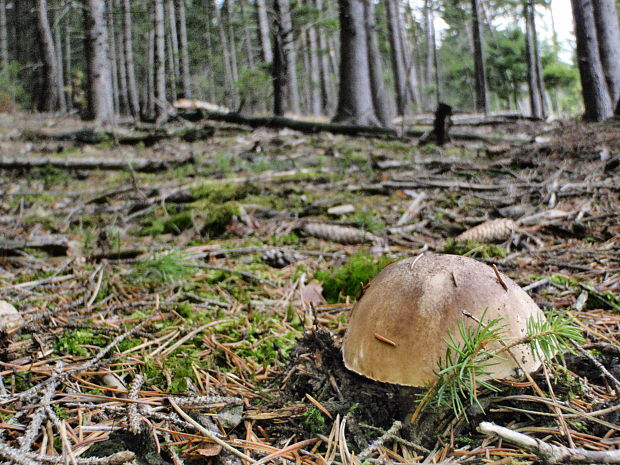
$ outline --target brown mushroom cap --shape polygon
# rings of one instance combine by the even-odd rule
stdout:
[[[458,320],[464,320],[465,325],[476,328],[478,323],[462,313],[467,311],[476,318],[485,322],[500,318],[499,326],[506,325],[502,334],[505,342],[524,337],[527,332],[527,322],[530,317],[544,318],[542,311],[528,295],[513,281],[500,272],[501,279],[506,286],[505,290],[491,266],[466,257],[440,254],[429,254],[421,257],[405,259],[388,265],[372,280],[365,293],[353,308],[343,345],[344,363],[348,369],[377,381],[410,386],[426,386],[436,379],[434,372],[438,367],[439,360],[445,357],[450,334],[456,342],[461,342],[457,326]],[[488,378],[504,378],[520,375],[520,369],[512,358],[505,352],[502,358],[493,359]],[[510,350],[528,373],[538,369],[541,363],[533,355],[528,345],[520,344]],[[498,342],[487,347],[492,350],[501,348]]]

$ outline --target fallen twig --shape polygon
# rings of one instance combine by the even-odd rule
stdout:
[[[620,450],[602,451],[594,451],[581,448],[570,448],[562,446],[557,446],[549,444],[543,441],[495,424],[490,422],[482,422],[477,429],[484,434],[497,436],[529,451],[532,452],[549,464],[564,463],[620,463]]]

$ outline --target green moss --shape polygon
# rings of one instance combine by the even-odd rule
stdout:
[[[194,226],[194,221],[193,216],[191,211],[185,211],[180,213],[173,215],[163,222],[163,233],[172,233],[177,234],[190,228]]]
[[[326,430],[326,424],[325,420],[324,415],[320,410],[315,407],[311,407],[304,412],[303,417],[303,422],[305,426],[309,431],[312,435],[323,434]]]
[[[191,194],[194,199],[203,199],[211,203],[218,204],[227,202],[233,200],[240,200],[250,195],[260,194],[260,189],[256,186],[249,183],[236,183],[232,182],[222,183],[206,182],[191,189]]]
[[[272,237],[269,241],[272,245],[276,246],[293,245],[299,244],[300,240],[299,236],[294,232],[290,232],[289,234],[277,236]]]
[[[107,338],[101,334],[97,334],[90,330],[80,330],[64,333],[54,345],[54,348],[60,352],[72,355],[84,357],[91,355],[90,351],[82,345],[100,346],[99,347],[105,346],[108,342]]]
[[[140,262],[134,265],[129,277],[138,282],[161,283],[172,283],[187,280],[196,273],[197,268],[195,264],[190,261],[187,255],[177,251],[173,251],[166,254],[157,256],[151,259]]]
[[[358,227],[364,230],[369,232],[374,233],[381,231],[385,229],[385,225],[381,219],[377,214],[371,210],[364,209],[355,213],[347,218],[348,220],[356,223]]]
[[[452,240],[448,240],[442,249],[442,253],[467,256],[477,258],[503,258],[507,256],[507,252],[500,247],[490,244],[484,244],[474,241],[461,242]]]
[[[366,252],[361,252],[352,255],[344,265],[338,268],[327,271],[320,270],[315,274],[315,278],[319,280],[323,286],[323,294],[329,303],[335,303],[343,300],[347,297],[356,298],[361,291],[362,287],[368,283],[379,271],[394,260],[388,257],[381,257],[377,259]]]
[[[199,365],[194,353],[180,353],[180,351],[176,351],[162,361],[163,368],[151,360],[147,359],[144,366],[144,374],[149,384],[153,384],[161,388],[175,393],[182,392],[187,390],[187,378],[195,382],[194,370],[192,368],[193,363]],[[164,370],[169,373],[171,380],[169,385],[164,374]]]
[[[214,204],[204,207],[205,219],[201,230],[201,234],[210,238],[217,237],[225,233],[228,225],[231,223],[233,216],[238,214],[239,210],[238,206],[233,202],[228,202],[220,205]]]

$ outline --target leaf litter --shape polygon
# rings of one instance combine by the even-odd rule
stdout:
[[[593,128],[579,123],[559,123],[541,139],[497,153],[477,144],[416,148],[415,142],[255,130],[217,124],[213,138],[192,143],[161,140],[150,147],[29,140],[7,130],[1,146],[25,157],[57,152],[68,158],[121,158],[131,154],[156,161],[192,158],[192,163],[170,164],[166,171],[140,172],[131,169],[36,167],[1,171],[0,298],[17,309],[20,317],[4,328],[0,348],[0,456],[18,464],[51,463],[93,464],[140,463],[307,463],[532,463],[537,457],[523,449],[482,436],[475,427],[485,419],[557,444],[603,452],[618,449],[620,414],[617,380],[620,376],[620,225],[619,122]],[[401,422],[403,398],[421,395],[367,380],[344,369],[339,348],[350,309],[375,271],[390,261],[428,251],[459,253],[493,264],[525,287],[542,308],[570,317],[587,338],[586,344],[565,358],[552,372],[534,376],[543,396],[528,382],[503,381],[500,392],[480,392],[479,403],[467,410],[468,421],[441,410],[424,412],[413,425]],[[44,117],[14,115],[14,126],[23,130],[49,123]],[[492,128],[498,134],[512,129],[508,126]],[[63,123],[70,129],[78,125],[70,118]]]

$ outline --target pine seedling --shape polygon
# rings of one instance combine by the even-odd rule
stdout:
[[[464,320],[459,321],[457,327],[462,343],[458,343],[450,333],[445,357],[439,361],[439,368],[436,372],[438,379],[434,386],[436,391],[433,402],[436,407],[450,407],[456,415],[464,415],[467,407],[463,401],[468,398],[469,404],[476,404],[482,408],[478,401],[477,391],[479,387],[487,388],[492,391],[498,391],[497,387],[482,378],[488,375],[495,359],[501,357],[487,349],[490,344],[501,340],[504,325],[500,325],[501,319],[495,319],[486,324],[480,324],[473,328],[465,325]]]
[[[584,340],[578,328],[571,325],[569,320],[561,315],[551,315],[547,319],[532,317],[527,321],[527,336],[517,340],[507,342],[503,336],[504,325],[501,325],[501,317],[484,324],[484,313],[476,328],[467,327],[463,320],[459,320],[457,328],[462,342],[456,342],[454,336],[450,334],[445,357],[440,360],[439,367],[436,372],[437,380],[423,398],[414,417],[418,414],[430,398],[432,404],[438,407],[447,407],[452,409],[455,415],[467,418],[466,411],[469,405],[477,404],[483,410],[478,398],[478,388],[485,388],[496,393],[500,389],[489,380],[480,379],[487,376],[496,359],[509,356],[507,352],[516,345],[529,343],[534,355],[546,365],[554,356],[567,350],[572,351],[571,340],[580,345]],[[488,346],[497,341],[501,348],[488,351]]]
[[[152,283],[175,283],[186,279],[195,274],[198,268],[194,263],[190,261],[191,255],[178,251],[171,252],[157,256],[149,260],[143,261],[138,263],[134,266],[131,274],[135,279]]]
[[[537,357],[544,363],[549,361],[556,355],[565,351],[573,352],[572,341],[579,345],[586,341],[577,327],[571,325],[570,320],[559,314],[547,316],[547,319],[531,317],[527,323],[527,328],[529,343],[533,353]]]

